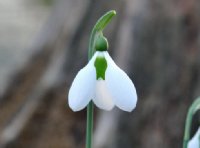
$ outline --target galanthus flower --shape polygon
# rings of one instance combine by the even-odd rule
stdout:
[[[125,111],[131,112],[136,106],[137,100],[137,96],[134,84],[133,83],[126,73],[117,66],[107,51],[108,45],[106,38],[101,38],[97,41],[96,46],[96,51],[91,59],[87,65],[79,71],[74,80],[69,91],[68,100],[70,108],[74,111],[79,111],[86,107],[91,100],[93,101],[95,105],[101,109],[107,110],[111,110],[115,106],[116,106]]]
[[[200,128],[198,128],[197,132],[195,134],[188,143],[188,148],[199,148],[200,146]]]

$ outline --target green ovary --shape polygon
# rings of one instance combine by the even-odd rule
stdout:
[[[107,68],[107,62],[105,58],[103,57],[97,57],[95,61],[94,65],[96,69],[96,76],[97,80],[100,79],[106,80],[105,79],[105,72]]]

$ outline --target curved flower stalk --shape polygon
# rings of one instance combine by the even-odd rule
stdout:
[[[190,141],[188,143],[188,148],[200,148],[200,126],[197,131]]]
[[[190,133],[193,117],[196,112],[200,109],[200,97],[198,98],[193,102],[188,111],[186,119],[185,131],[184,135],[183,144],[183,148],[198,148],[200,147],[199,142],[200,138],[199,140],[200,136],[200,127],[197,131],[193,138],[190,141]]]

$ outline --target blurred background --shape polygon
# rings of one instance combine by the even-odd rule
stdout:
[[[0,148],[84,148],[85,142],[86,110],[78,112],[72,112],[69,108],[67,102],[68,91],[72,81],[79,69],[87,63],[87,54],[89,38],[92,28],[98,18],[108,11],[113,9],[117,11],[117,15],[108,26],[104,32],[110,44],[109,52],[118,65],[127,72],[135,84],[139,98],[137,108],[131,113],[122,112],[116,108],[109,113],[95,108],[94,148],[178,148],[182,147],[182,143],[186,113],[189,106],[200,93],[200,0],[170,0],[166,1],[154,0],[65,0],[0,0],[0,124]],[[198,120],[194,120],[194,129],[199,125]]]

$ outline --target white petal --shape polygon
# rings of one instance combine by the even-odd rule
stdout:
[[[135,87],[131,80],[124,71],[121,70],[114,62],[107,52],[105,52],[105,57],[107,61],[108,66],[106,70],[105,77],[105,79],[108,90],[112,97],[115,104],[121,109],[129,112],[133,110],[136,106],[137,100],[137,96],[136,92]]]
[[[98,107],[105,110],[111,110],[114,106],[114,104],[110,95],[106,87],[106,84],[104,80],[96,80],[96,86],[95,95],[93,99],[93,101],[97,107]]]
[[[196,133],[193,137],[189,142],[188,144],[188,148],[199,148],[200,144],[199,142],[200,134],[200,126],[198,130]]]
[[[82,109],[87,106],[87,105],[94,95],[95,86],[96,78],[96,71],[94,65],[94,61],[96,58],[96,54],[95,54],[88,64],[82,69],[79,71],[74,80],[69,91],[68,97],[68,101],[70,108],[74,111],[78,111]]]

